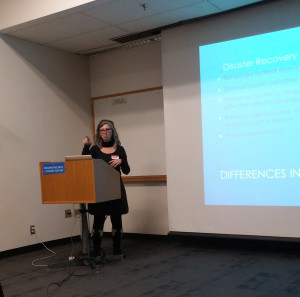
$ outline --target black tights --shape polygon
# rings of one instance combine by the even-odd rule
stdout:
[[[120,215],[110,215],[110,219],[112,224],[112,228],[117,232],[121,232],[122,228],[122,216]],[[105,221],[106,219],[106,215],[94,215],[93,229],[98,231],[99,230],[103,230]]]

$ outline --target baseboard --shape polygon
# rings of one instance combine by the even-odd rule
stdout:
[[[34,251],[39,250],[42,248],[43,248],[42,243],[38,243],[32,245],[21,247],[5,251],[0,252],[0,259],[2,258],[6,258],[11,256],[15,256],[16,255]],[[71,243],[71,239],[73,242],[77,242],[81,240],[81,237],[79,236],[75,236],[71,238],[71,237],[56,240],[45,242],[44,242],[46,246],[50,248],[53,247],[64,244]]]
[[[300,253],[300,238],[275,237],[267,236],[236,235],[230,234],[219,234],[199,233],[181,232],[177,232],[171,231],[167,237],[183,241],[190,241],[197,242],[203,245],[217,246],[221,247],[242,248],[266,249],[271,250],[299,250]]]
[[[9,257],[34,251],[44,248],[41,243],[31,245],[17,248],[5,251],[0,252],[0,259]],[[69,243],[70,243],[72,239],[73,242],[80,242],[81,240],[81,236],[79,235],[71,238],[71,237],[45,242],[45,245],[50,248],[53,247]],[[141,238],[156,239],[167,239],[166,235],[145,234],[129,233],[124,233],[124,238],[143,239]],[[104,237],[111,237],[111,232],[104,232]]]
[[[270,251],[291,250],[300,252],[300,238],[290,238],[274,237],[234,235],[201,233],[179,232],[173,232],[173,231],[166,235],[133,233],[124,233],[124,239],[136,239],[169,241],[168,240],[174,241],[174,240],[189,244],[195,244],[198,246],[220,248],[241,248],[265,250],[266,249]],[[32,245],[18,248],[0,252],[0,259],[38,250],[44,247],[39,243]],[[50,248],[72,242],[80,242],[82,237],[78,235],[73,237],[66,238],[45,242],[46,246]],[[104,237],[111,237],[111,232],[104,232]]]

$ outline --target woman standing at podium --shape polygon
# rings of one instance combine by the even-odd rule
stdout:
[[[101,253],[101,244],[103,233],[103,229],[106,217],[110,216],[112,227],[113,249],[114,255],[124,255],[121,250],[122,224],[122,215],[129,212],[126,193],[124,185],[120,176],[121,192],[121,199],[114,200],[92,204],[89,204],[89,211],[94,217],[92,236],[92,239],[94,251],[98,257]],[[125,150],[121,145],[116,129],[113,122],[109,120],[101,120],[97,127],[95,138],[95,145],[91,145],[91,140],[86,136],[83,141],[84,147],[82,153],[84,155],[90,155],[95,159],[101,159],[120,172],[121,176],[121,171],[126,175],[131,171],[127,160],[127,156]]]

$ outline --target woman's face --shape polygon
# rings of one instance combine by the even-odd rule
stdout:
[[[99,130],[100,136],[104,142],[107,142],[111,140],[112,134],[112,130],[108,124],[104,124]]]

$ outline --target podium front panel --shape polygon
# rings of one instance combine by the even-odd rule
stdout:
[[[120,181],[120,173],[102,160],[98,159],[92,159],[90,160],[81,160],[61,162],[41,162],[40,165],[41,192],[42,196],[42,203],[47,204],[89,203],[93,203],[107,201],[121,198]],[[58,170],[45,170],[44,168],[58,168]]]
[[[67,201],[71,201],[71,203],[91,203],[95,202],[95,185],[93,169],[93,160],[80,160],[76,161],[67,161],[65,162],[67,177],[66,181],[67,195]]]
[[[55,204],[78,203],[93,203],[96,201],[95,196],[95,188],[94,179],[93,160],[80,160],[76,161],[61,162],[65,168],[65,173],[59,173],[45,174],[43,171],[43,164],[57,164],[53,162],[41,162],[40,165],[41,190],[42,196],[42,203],[47,204]]]

